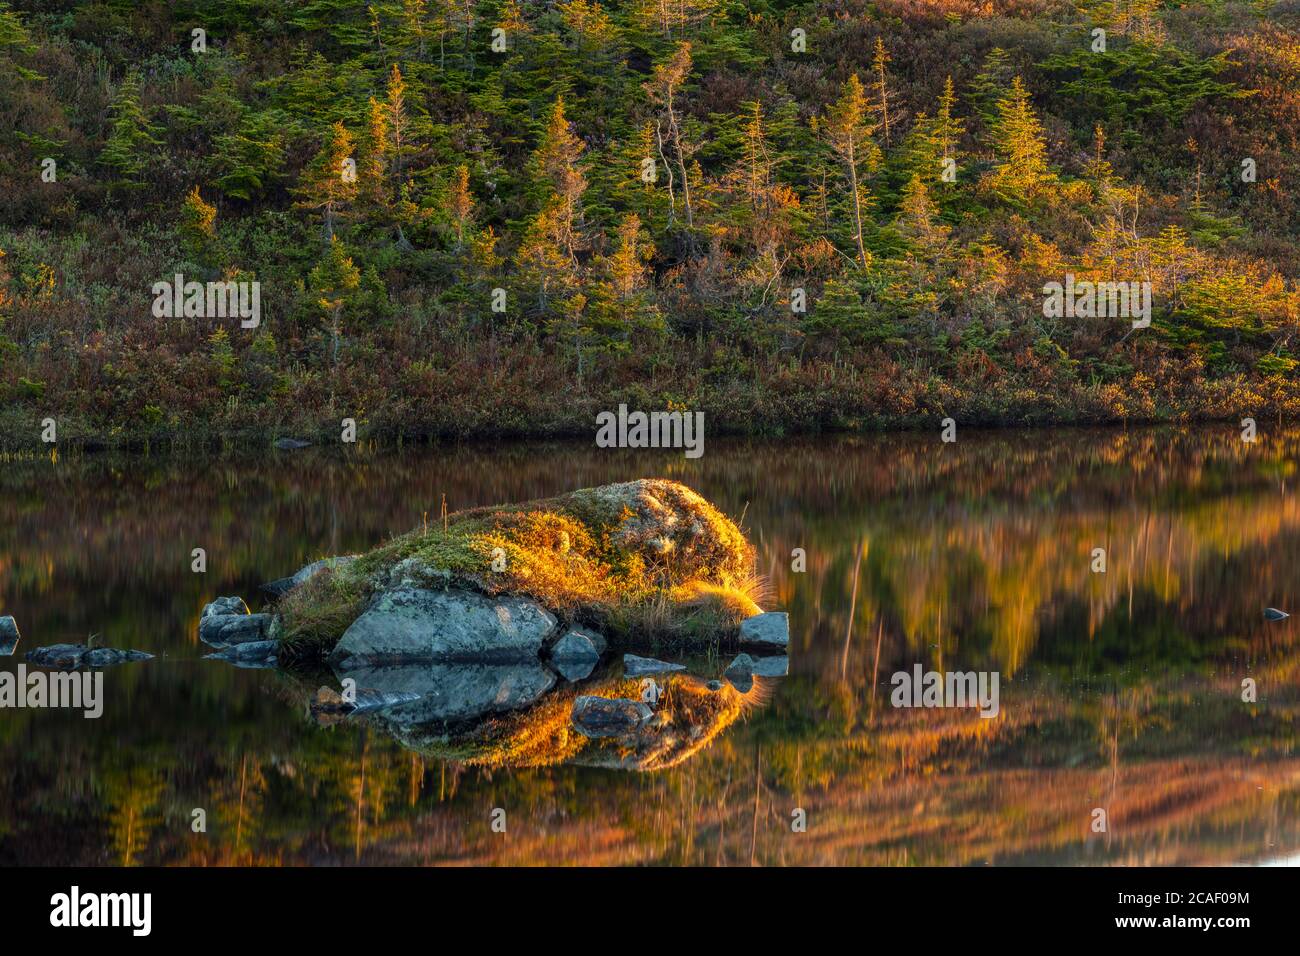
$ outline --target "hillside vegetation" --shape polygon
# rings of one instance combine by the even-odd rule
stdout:
[[[38,442],[44,418],[56,419],[61,441],[309,432],[336,436],[343,417],[372,433],[486,435],[592,432],[595,413],[617,406],[704,410],[710,431],[786,431],[938,422],[1026,423],[1284,415],[1296,409],[1297,231],[1294,190],[1300,174],[1300,6],[1294,3],[1021,0],[929,2],[375,0],[182,0],[174,2],[48,2],[0,3],[0,440]],[[260,283],[260,324],[207,316],[157,317],[153,287],[180,274],[188,281]],[[1127,317],[1045,315],[1044,285],[1074,281],[1151,283],[1151,327],[1136,329]]]

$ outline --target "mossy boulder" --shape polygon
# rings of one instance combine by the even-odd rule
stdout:
[[[732,521],[687,486],[668,480],[644,479],[576,491],[550,499],[460,511],[437,523],[414,530],[348,562],[326,566],[283,595],[278,603],[279,625],[274,629],[290,653],[329,653],[358,618],[385,595],[402,590],[460,590],[488,596],[524,596],[566,624],[589,625],[617,642],[701,645],[736,636],[740,621],[758,613],[753,549]]]

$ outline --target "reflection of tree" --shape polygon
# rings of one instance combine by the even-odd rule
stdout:
[[[126,769],[114,769],[105,774],[103,781],[103,798],[107,806],[110,842],[116,864],[127,867],[138,865],[149,844],[151,835],[160,822],[159,801],[165,785],[161,775],[156,768],[136,765]]]

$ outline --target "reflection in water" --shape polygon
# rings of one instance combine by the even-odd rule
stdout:
[[[105,714],[94,722],[64,711],[0,710],[0,863],[624,863],[775,864],[1193,863],[1280,860],[1300,852],[1300,762],[1294,754],[1300,703],[1294,621],[1265,622],[1263,608],[1300,608],[1300,517],[1291,488],[1300,434],[1266,436],[1249,446],[1226,424],[1223,429],[969,434],[948,446],[925,434],[712,445],[704,459],[559,445],[337,454],[315,451],[195,460],[77,458],[6,462],[0,470],[0,613],[16,616],[25,649],[102,634],[104,643],[152,652],[157,659],[105,673]],[[317,727],[306,705],[318,682],[199,660],[198,611],[217,594],[245,594],[314,558],[363,550],[448,508],[524,500],[648,474],[683,481],[743,523],[773,587],[769,605],[791,613],[790,676],[743,693],[720,678],[731,656],[691,668],[696,677],[665,678],[664,718],[622,741],[573,734],[572,703],[579,693],[640,699],[640,686],[602,670],[578,683],[559,681],[530,706],[452,733],[378,715]],[[1000,716],[987,721],[970,709],[893,709],[889,677],[920,662],[926,669],[1000,672]],[[207,549],[208,573],[190,573],[192,548]],[[491,830],[494,807],[507,808],[508,833]],[[191,832],[192,809],[207,810],[208,832]],[[1258,702],[1242,702],[1242,679],[1256,681]],[[794,810],[807,811],[807,832],[791,832]],[[806,571],[791,571],[793,549],[805,549]],[[1096,808],[1107,811],[1107,832],[1092,832]],[[1106,572],[1093,573],[1095,548],[1105,549]]]

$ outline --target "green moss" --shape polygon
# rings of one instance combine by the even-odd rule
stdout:
[[[752,548],[735,524],[687,486],[664,480],[643,480],[577,491],[551,499],[463,511],[399,537],[331,572],[322,572],[281,600],[282,640],[297,652],[331,649],[376,590],[405,583],[426,587],[462,587],[488,594],[519,593],[532,597],[564,619],[603,628],[610,637],[637,637],[688,644],[711,642],[756,611]]]

